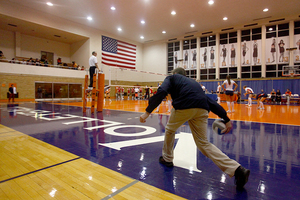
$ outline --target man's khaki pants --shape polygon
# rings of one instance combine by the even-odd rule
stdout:
[[[163,149],[162,153],[163,157],[166,162],[172,162],[174,157],[173,152],[174,145],[175,139],[175,133],[178,128],[187,121],[188,121],[195,142],[197,147],[204,155],[212,160],[223,172],[227,174],[231,177],[233,177],[236,169],[241,165],[235,161],[231,159],[220,150],[214,145],[207,141],[207,127],[208,111],[204,109],[198,108],[187,109],[181,110],[175,110],[174,107],[171,111],[170,117],[166,127],[165,137]]]

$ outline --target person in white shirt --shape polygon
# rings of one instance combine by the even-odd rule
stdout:
[[[217,103],[220,104],[220,97],[221,87],[220,82],[218,82],[217,91]]]
[[[200,84],[202,88],[202,89],[205,93],[206,89],[205,86],[202,84]]]
[[[252,89],[252,88],[246,86],[246,85],[242,88],[244,89],[246,93],[244,93],[244,97],[245,96],[248,94],[249,94],[248,98],[248,102],[247,106],[252,106],[252,98],[254,93]]]
[[[89,62],[90,70],[89,68],[90,76],[90,80],[89,89],[93,89],[93,76],[96,70],[96,68],[99,70],[97,58],[96,55],[97,57],[97,52],[93,51],[92,54],[93,55],[89,58]]]
[[[225,92],[226,96],[226,100],[228,108],[228,113],[233,112],[235,112],[234,107],[234,92],[237,88],[238,85],[232,80],[230,79],[230,75],[227,75],[226,80],[223,82],[222,87]],[[234,85],[234,89],[233,87]]]

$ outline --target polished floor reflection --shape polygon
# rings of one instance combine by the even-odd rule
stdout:
[[[81,164],[81,159],[89,160],[97,166],[112,170],[111,176],[130,178],[115,182],[116,186],[107,186],[110,190],[102,187],[100,183],[87,193],[91,199],[120,199],[178,199],[182,197],[188,199],[298,199],[300,194],[299,186],[300,182],[300,125],[297,105],[265,105],[265,110],[257,110],[255,103],[250,109],[243,104],[236,105],[236,112],[229,115],[233,122],[234,129],[231,134],[221,136],[214,133],[211,128],[215,115],[211,113],[208,123],[208,139],[229,156],[251,170],[249,181],[243,191],[235,190],[234,179],[227,176],[207,158],[198,151],[193,141],[190,129],[187,123],[180,127],[176,134],[174,169],[169,169],[159,164],[158,159],[161,154],[166,124],[169,116],[167,112],[165,103],[162,103],[159,113],[153,113],[144,125],[137,120],[147,105],[146,101],[126,101],[105,100],[105,111],[92,114],[89,109],[84,115],[80,103],[57,104],[51,103],[27,103],[11,105],[1,104],[1,113],[0,141],[3,150],[0,154],[2,158],[0,169],[0,198],[2,193],[7,197],[9,194],[4,192],[10,182],[27,177],[26,173],[32,176],[31,171],[38,174],[45,171],[54,175],[71,178],[51,169],[58,165],[62,168],[66,162],[71,165],[66,170],[80,170],[80,165],[86,170],[87,163]],[[16,160],[19,156],[22,163],[32,166],[22,170],[11,171],[3,166],[14,166],[8,161],[10,156]],[[37,148],[30,158],[26,157],[30,146],[40,142],[45,146]],[[147,191],[147,187],[154,187],[148,190],[158,189],[164,192],[153,192],[152,196],[143,196],[139,189]],[[61,183],[56,182],[55,192],[49,185],[50,192],[59,194]],[[97,174],[92,179],[107,179],[106,175]],[[73,181],[70,185],[87,188],[86,182],[83,186]],[[17,146],[30,138],[30,143],[23,146]],[[39,151],[43,152],[44,148],[50,151],[39,155]],[[11,149],[20,148],[17,153]],[[146,184],[133,189],[138,184]],[[56,157],[61,160],[53,162]],[[66,199],[73,197],[66,195]],[[170,196],[161,196],[166,193]],[[114,180],[109,181],[114,185]],[[97,193],[103,190],[103,194]],[[93,196],[94,192],[99,195]],[[119,175],[113,174],[116,171]]]

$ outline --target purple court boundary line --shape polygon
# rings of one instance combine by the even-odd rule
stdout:
[[[62,164],[63,164],[76,160],[80,159],[82,157],[79,157],[69,160],[59,163],[49,166],[36,170],[23,174],[22,174],[18,176],[13,177],[0,181],[0,184],[8,181],[13,180],[17,178],[18,178],[31,174],[44,170],[50,168],[61,165]]]

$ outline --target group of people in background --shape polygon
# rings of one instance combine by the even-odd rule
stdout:
[[[47,67],[54,64],[50,63],[46,57],[42,57],[40,60],[39,58],[33,59],[32,57],[28,59],[22,58],[24,59],[13,58],[7,62],[17,64],[31,65]],[[63,66],[64,68],[76,70],[83,70],[85,69],[84,66],[82,66],[78,65],[75,61],[72,61],[72,63],[62,63],[62,59],[60,58],[58,58],[57,61],[57,65],[59,66]],[[0,57],[1,59],[5,58],[3,53],[1,50]]]

